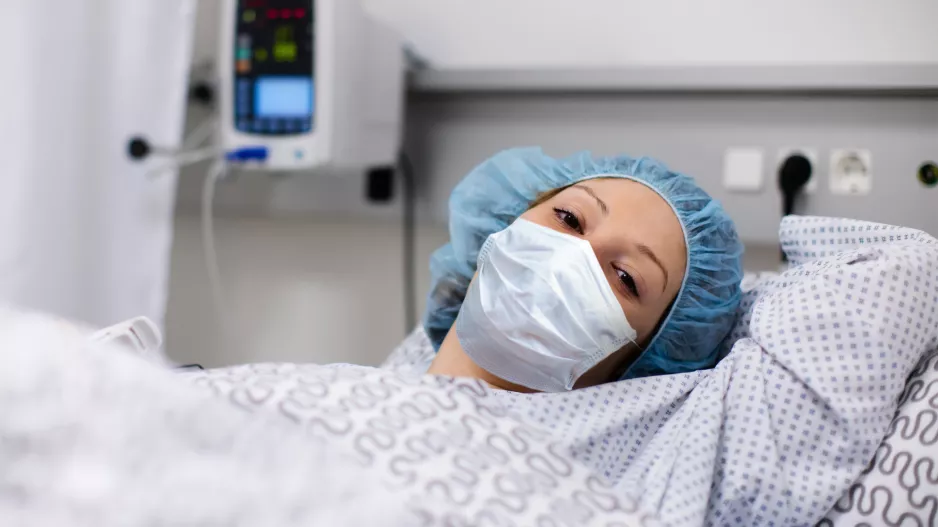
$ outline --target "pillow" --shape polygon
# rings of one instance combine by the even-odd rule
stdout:
[[[818,525],[823,527],[865,525],[935,525],[938,520],[938,475],[936,471],[935,446],[938,441],[938,349],[914,370],[899,401],[899,409],[884,439],[860,478],[856,481]]]

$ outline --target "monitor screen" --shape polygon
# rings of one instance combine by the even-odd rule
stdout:
[[[254,114],[256,118],[307,118],[312,116],[314,95],[313,90],[313,81],[310,77],[294,76],[261,76],[255,81]]]

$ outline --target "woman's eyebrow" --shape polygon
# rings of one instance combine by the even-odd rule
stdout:
[[[655,254],[647,245],[641,244],[636,245],[638,251],[646,256],[656,264],[661,270],[664,276],[664,280],[662,290],[663,293],[667,286],[669,277],[667,271]]]
[[[604,201],[590,188],[584,185],[576,185],[573,187],[583,191],[587,193],[592,197],[593,197],[599,206],[604,216],[607,216],[609,211],[608,207]]]

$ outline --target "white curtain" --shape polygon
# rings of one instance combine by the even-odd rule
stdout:
[[[125,154],[128,137],[141,132],[158,145],[179,145],[183,126],[195,0],[3,0],[0,36],[4,59],[0,69],[0,150],[4,162],[0,174],[0,301],[49,312],[97,325],[107,325],[142,314],[162,325],[167,293],[176,174],[168,171],[157,178],[147,177],[146,166],[132,163]]]

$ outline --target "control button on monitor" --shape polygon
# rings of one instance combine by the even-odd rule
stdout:
[[[256,19],[257,15],[256,11],[252,10],[246,10],[243,14],[243,21],[249,23],[254,22]]]

